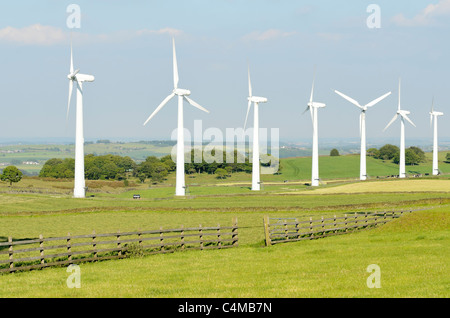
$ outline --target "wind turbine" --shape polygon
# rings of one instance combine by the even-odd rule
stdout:
[[[367,180],[366,159],[366,112],[368,109],[381,101],[391,94],[391,91],[382,96],[378,98],[363,106],[360,105],[359,102],[336,90],[333,91],[348,101],[356,106],[361,110],[360,117],[360,135],[361,141],[360,164],[360,180]]]
[[[401,81],[399,78],[399,92],[398,109],[396,113],[392,119],[384,129],[384,131],[400,116],[401,120],[401,136],[400,147],[399,178],[406,178],[405,159],[405,120],[415,127],[417,126],[413,123],[408,116],[411,112],[401,109]]]
[[[443,113],[434,110],[434,99],[433,97],[432,105],[430,113],[430,126],[433,122],[433,118],[434,119],[434,123],[433,152],[433,169],[432,174],[435,175],[439,175],[438,162],[438,134],[437,121],[438,117],[443,115]]]
[[[269,100],[264,97],[253,96],[252,89],[249,66],[248,68],[248,80],[249,88],[248,107],[245,121],[244,126],[245,131],[249,113],[252,103],[254,104],[254,112],[253,143],[252,166],[252,191],[260,191],[260,164],[259,141],[259,103],[265,103]]]
[[[173,38],[173,72],[174,88],[171,94],[165,98],[162,102],[148,118],[145,122],[144,127],[176,94],[178,97],[178,118],[177,141],[176,171],[176,187],[175,196],[185,196],[185,181],[184,152],[184,137],[183,114],[183,99],[193,106],[205,112],[209,113],[210,112],[188,97],[191,93],[190,90],[178,88],[179,79],[175,45],[175,41]]]
[[[67,118],[68,118],[74,83],[76,86],[77,91],[76,112],[76,130],[75,153],[75,167],[74,190],[74,198],[85,198],[85,183],[84,160],[84,143],[83,120],[83,82],[92,82],[96,79],[92,75],[80,74],[78,69],[74,70],[73,62],[72,41],[71,42],[71,47],[70,68],[68,77],[69,81],[69,91],[67,111]]]
[[[309,110],[310,111],[313,127],[313,136],[312,159],[312,179],[311,186],[319,186],[320,179],[319,178],[319,160],[318,151],[318,108],[325,108],[326,104],[313,101],[314,90],[315,82],[315,71],[314,74],[311,93],[309,102],[306,109],[303,114]]]

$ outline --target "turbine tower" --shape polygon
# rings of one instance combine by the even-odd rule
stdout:
[[[92,75],[80,74],[78,69],[74,71],[73,61],[72,42],[71,40],[71,46],[70,69],[68,77],[69,81],[69,91],[67,111],[67,118],[68,118],[74,83],[76,86],[77,91],[76,112],[76,130],[75,153],[75,167],[74,190],[74,198],[85,198],[85,183],[84,160],[84,143],[83,120],[83,82],[93,82],[95,78]]]
[[[401,109],[401,80],[399,80],[399,91],[398,108],[397,112],[392,119],[384,129],[384,131],[400,116],[401,120],[401,130],[400,151],[399,174],[399,178],[406,178],[405,159],[405,120],[415,127],[416,127],[414,123],[410,120],[408,116],[411,112]]]
[[[366,158],[366,112],[368,109],[381,101],[391,94],[391,92],[387,93],[384,95],[363,106],[360,105],[359,102],[336,90],[333,91],[348,101],[356,106],[361,110],[360,117],[360,135],[361,141],[360,164],[360,180],[364,181],[367,179]]]
[[[183,114],[183,99],[193,106],[205,112],[209,113],[210,112],[188,97],[191,93],[190,90],[178,88],[179,79],[175,45],[175,41],[173,38],[173,72],[174,88],[171,94],[165,98],[145,122],[144,127],[176,94],[178,97],[178,118],[177,141],[176,171],[176,187],[175,196],[185,196],[185,181],[184,152],[184,137]]]
[[[434,99],[433,97],[432,105],[430,113],[430,126],[433,122],[433,118],[434,120],[434,126],[433,147],[433,169],[432,174],[435,175],[439,175],[438,162],[438,127],[437,120],[438,122],[438,117],[443,115],[443,113],[434,110]]]
[[[249,88],[248,107],[245,121],[244,126],[245,131],[249,113],[252,103],[254,104],[254,116],[253,139],[252,167],[252,191],[260,191],[260,164],[259,141],[259,103],[265,103],[269,100],[264,97],[253,96],[252,89],[249,66],[248,68],[248,80]]]
[[[320,179],[319,178],[319,170],[318,139],[318,108],[325,108],[326,104],[313,101],[314,90],[315,80],[315,71],[314,74],[311,93],[309,102],[305,111],[304,112],[305,114],[308,110],[310,111],[313,127],[313,136],[312,159],[312,179],[311,186],[319,186]]]

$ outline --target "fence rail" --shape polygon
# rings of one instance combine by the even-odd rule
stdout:
[[[204,227],[200,226],[188,228],[149,230],[145,231],[98,234],[94,232],[87,235],[70,235],[59,237],[51,237],[45,238],[42,234],[37,238],[21,240],[14,240],[10,236],[7,242],[0,242],[0,272],[11,272],[36,269],[53,266],[59,266],[84,262],[126,258],[133,255],[168,253],[181,250],[191,250],[224,249],[238,246],[238,229],[237,218],[233,218],[231,226]]]
[[[405,213],[411,213],[412,211],[385,212],[381,213],[356,213],[352,215],[337,216],[318,219],[313,220],[311,216],[308,220],[299,221],[299,218],[274,218],[264,217],[264,226],[266,246],[281,243],[315,239],[329,236],[345,234],[357,230],[374,227],[378,225],[387,223],[393,219],[398,218]]]

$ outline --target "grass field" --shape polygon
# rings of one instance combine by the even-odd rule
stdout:
[[[267,248],[260,246],[245,245],[235,249],[220,251],[181,252],[172,254],[86,264],[81,264],[81,289],[71,289],[66,287],[67,274],[64,267],[0,276],[0,297],[206,297],[379,297],[450,297],[448,268],[450,247],[450,213],[437,209],[435,211],[417,212],[394,221],[378,229],[325,239],[280,245]],[[369,275],[365,269],[372,264],[377,264],[381,270],[381,289],[369,289],[365,283]]]
[[[250,175],[244,173],[236,174],[225,180],[218,180],[212,175],[200,175],[187,179],[190,195],[184,198],[174,197],[173,175],[162,185],[141,184],[132,180],[129,187],[118,181],[88,181],[90,197],[80,200],[71,197],[73,181],[26,178],[11,188],[5,183],[0,183],[0,241],[6,241],[9,235],[16,239],[57,236],[107,232],[198,226],[230,225],[233,217],[237,217],[239,226],[239,248],[215,251],[191,251],[129,259],[81,264],[82,276],[82,289],[67,289],[65,268],[50,268],[29,272],[0,275],[0,297],[349,297],[450,297],[450,278],[448,274],[450,229],[450,179],[445,175],[438,178],[423,178],[356,181],[347,173],[314,189],[304,184],[302,170],[309,168],[308,158],[287,159],[281,176],[262,176],[265,182],[263,192],[252,192],[249,187]],[[283,218],[296,217],[305,218],[357,212],[393,210],[414,209],[418,211],[376,229],[318,240],[264,247],[263,216]],[[355,171],[359,173],[359,156],[343,156],[337,158],[321,157],[324,173],[338,162],[347,167],[356,165]],[[372,263],[381,267],[382,289],[371,289],[366,286],[367,268]],[[131,199],[136,192],[142,196],[140,200]]]

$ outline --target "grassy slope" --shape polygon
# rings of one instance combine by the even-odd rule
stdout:
[[[450,225],[450,214],[441,210],[414,213],[374,230],[318,240],[278,245],[269,248],[246,246],[224,251],[195,251],[81,265],[81,289],[68,289],[65,284],[68,275],[64,267],[0,276],[0,297],[446,297],[450,297],[448,269],[450,250],[450,237],[448,229]],[[368,289],[365,283],[369,275],[365,270],[372,263],[381,267],[381,289]]]

